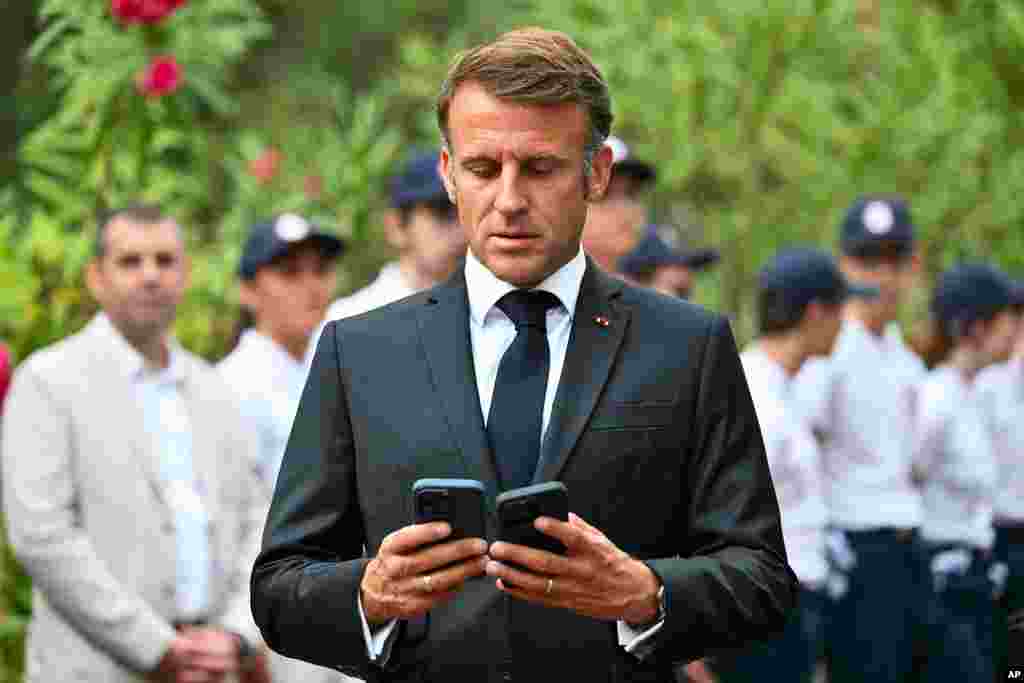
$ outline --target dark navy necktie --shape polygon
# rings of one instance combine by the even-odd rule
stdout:
[[[531,483],[540,455],[543,408],[550,362],[550,356],[546,328],[546,314],[548,310],[561,304],[556,296],[548,292],[537,290],[515,290],[502,297],[496,304],[514,323],[517,333],[511,345],[501,359],[488,416],[487,432],[504,490],[525,486]]]

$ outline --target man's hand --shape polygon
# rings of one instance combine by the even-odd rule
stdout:
[[[219,683],[224,680],[227,674],[237,672],[239,668],[237,641],[233,635],[219,629],[207,628],[186,628],[179,633],[163,656],[153,677],[161,683]]]
[[[395,531],[383,539],[377,555],[369,562],[360,586],[362,606],[369,625],[381,625],[395,618],[408,618],[422,614],[441,602],[452,599],[466,579],[483,574],[486,564],[487,543],[482,539],[467,539],[438,543],[451,534],[450,524],[444,522],[434,522],[427,524],[411,525]],[[437,543],[425,548],[423,545]]]
[[[550,607],[566,608],[592,618],[623,621],[635,625],[645,624],[655,619],[658,612],[659,580],[648,567],[619,549],[601,532],[571,512],[568,523],[544,517],[535,520],[535,527],[540,531],[561,541],[568,548],[565,557],[519,545],[497,542],[491,546],[490,556],[494,559],[486,564],[487,574],[496,578],[498,588],[514,597]]]

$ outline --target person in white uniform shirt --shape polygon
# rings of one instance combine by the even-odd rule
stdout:
[[[326,316],[326,321],[350,317],[388,304],[443,282],[453,273],[465,254],[466,244],[464,231],[459,227],[455,208],[448,197],[438,172],[439,153],[435,151],[415,156],[405,163],[400,172],[391,180],[391,207],[384,215],[385,237],[398,253],[398,258],[384,266],[375,280],[364,288],[331,304]]]
[[[1020,615],[1024,609],[1024,281],[1016,281],[1013,287],[1014,311],[1017,317],[1017,329],[1011,358],[1007,362],[995,364],[980,372],[975,383],[982,408],[991,427],[998,474],[993,510],[994,544],[992,577],[996,584],[998,601],[994,631],[997,676],[1011,668],[1024,665],[1024,651],[1016,650],[1013,661],[1009,660],[1008,636],[1011,615]],[[1024,624],[1018,624],[1017,628],[1024,635]]]
[[[757,413],[779,502],[787,556],[802,586],[799,601],[784,631],[777,639],[756,645],[733,657],[721,657],[713,663],[716,671],[725,683],[770,680],[798,682],[813,680],[818,657],[824,650],[825,587],[829,572],[825,551],[827,514],[819,449],[808,422],[804,418],[793,394],[793,380],[806,360],[829,354],[840,328],[841,303],[850,295],[872,297],[878,290],[852,286],[841,275],[832,258],[820,250],[800,248],[781,252],[759,272],[758,311],[760,336],[740,355]]]
[[[920,444],[915,457],[914,478],[923,489],[924,515],[921,531],[929,549],[930,566],[935,592],[934,634],[930,639],[926,681],[993,680],[992,653],[994,609],[990,572],[994,534],[992,526],[998,471],[992,431],[975,383],[979,371],[991,364],[1009,358],[1017,323],[1012,305],[1012,285],[1004,275],[989,265],[964,264],[943,273],[935,288],[931,308],[938,332],[949,340],[950,354],[930,375],[921,387],[918,435]]]
[[[336,265],[346,246],[340,238],[318,228],[301,216],[287,213],[251,226],[237,271],[240,279],[239,294],[245,326],[235,348],[218,366],[221,375],[237,393],[249,427],[257,436],[260,448],[256,456],[261,481],[269,493],[273,490],[306,376],[304,355],[310,339],[323,317],[333,293]],[[344,674],[272,653],[271,658],[272,680],[276,683],[322,682],[347,680]]]
[[[840,228],[840,267],[848,281],[877,288],[880,294],[874,299],[853,298],[844,306],[842,326],[831,357],[807,363],[797,379],[797,394],[822,445],[830,528],[828,544],[831,567],[829,619],[829,670],[832,683],[870,681],[902,682],[914,671],[926,632],[921,627],[930,601],[924,551],[917,532],[922,520],[921,496],[909,476],[916,441],[913,430],[917,387],[927,370],[890,330],[917,269],[912,221],[906,202],[891,196],[869,196],[858,199],[848,210]]]

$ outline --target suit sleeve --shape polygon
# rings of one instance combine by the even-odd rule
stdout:
[[[699,389],[692,420],[691,443],[682,445],[686,486],[683,499],[688,501],[687,524],[681,531],[679,557],[655,559],[646,562],[665,585],[666,620],[653,656],[679,661],[697,659],[772,636],[781,629],[796,598],[798,582],[788,564],[782,537],[779,509],[754,408],[731,331],[725,319],[717,316],[711,323],[699,371]]]
[[[237,573],[231,583],[240,587],[230,598],[223,614],[218,620],[219,625],[242,636],[255,645],[261,641],[260,635],[252,616],[249,578],[261,545],[261,537],[266,515],[269,494],[266,483],[260,475],[260,463],[257,459],[259,448],[258,437],[250,430],[245,429],[239,414],[233,433],[232,446],[237,475],[234,480],[242,494],[239,498],[240,504],[237,533],[239,553],[239,561],[233,570]]]
[[[66,407],[55,398],[43,378],[33,370],[31,360],[16,373],[5,410],[2,447],[3,495],[9,539],[19,561],[52,608],[81,636],[122,665],[139,672],[154,669],[175,635],[173,628],[140,597],[125,587],[110,573],[78,519],[73,460],[73,425]]]
[[[357,498],[354,443],[341,372],[340,346],[336,338],[336,323],[331,322],[321,335],[285,452],[263,536],[263,545],[252,574],[252,612],[267,644],[281,654],[358,675],[367,673],[371,668],[358,607],[359,588],[368,559],[362,558],[365,532]]]

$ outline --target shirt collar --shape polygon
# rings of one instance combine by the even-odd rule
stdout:
[[[247,347],[266,358],[273,368],[286,368],[291,372],[304,372],[304,363],[294,358],[276,342],[268,336],[254,329],[250,328],[244,331],[240,337],[238,343],[239,347]]]
[[[471,318],[475,324],[482,325],[487,314],[504,295],[519,288],[499,279],[468,250],[465,266],[464,270]],[[586,261],[582,246],[571,260],[546,278],[533,289],[547,291],[556,296],[571,318],[574,314],[586,266]]]
[[[791,378],[786,372],[782,365],[769,356],[759,344],[755,342],[749,349],[748,353],[762,373],[762,378],[770,383],[771,388],[779,395],[785,395],[791,383]]]
[[[176,383],[183,381],[185,374],[185,370],[181,350],[174,339],[169,336],[167,340],[169,352],[169,365],[165,368],[154,369],[149,366],[141,353],[129,343],[113,324],[104,312],[97,315],[95,324],[101,335],[106,338],[111,356],[127,378],[133,381],[138,381],[150,376]]]
[[[413,294],[416,290],[408,284],[398,261],[393,261],[384,265],[379,272],[376,283],[377,284],[398,292],[403,292],[407,295]]]

